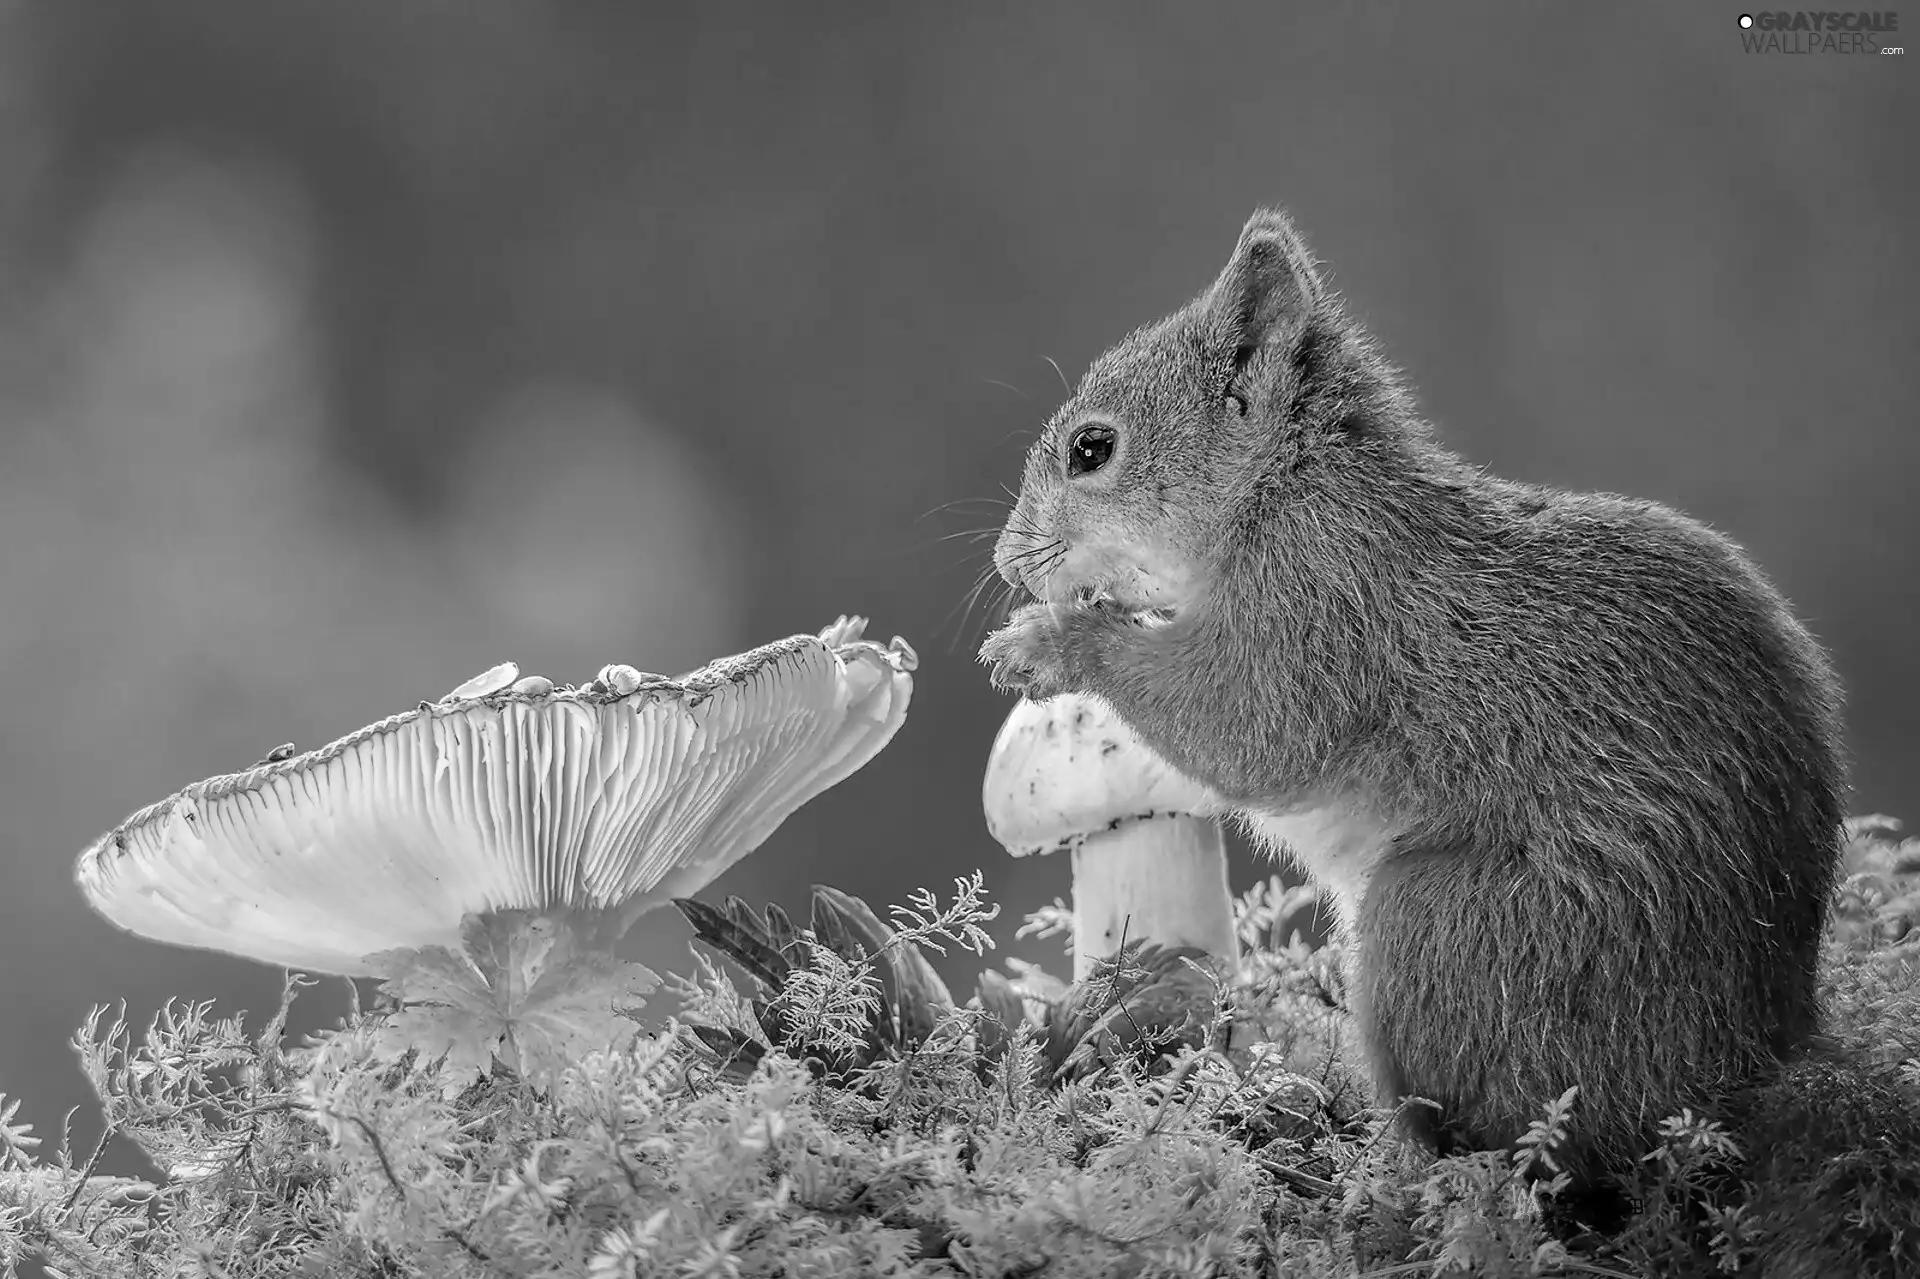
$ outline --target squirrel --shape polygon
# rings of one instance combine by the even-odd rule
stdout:
[[[1174,767],[1210,788],[1269,851],[1286,850],[1331,899],[1348,954],[1348,999],[1377,1097],[1404,1107],[1402,1126],[1439,1153],[1509,1147],[1572,1085],[1578,1090],[1557,1163],[1600,1199],[1651,1145],[1662,1118],[1739,1095],[1816,1036],[1816,959],[1838,871],[1846,784],[1839,685],[1825,653],[1750,559],[1727,537],[1664,505],[1610,494],[1569,492],[1496,478],[1439,444],[1398,372],[1332,291],[1284,212],[1254,214],[1217,281],[1179,311],[1126,337],[1096,360],[1036,441],[995,551],[995,567],[1024,603],[979,651],[997,686],[1038,700],[1066,690],[1099,696]]]

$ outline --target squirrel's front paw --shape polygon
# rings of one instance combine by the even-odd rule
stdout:
[[[1036,602],[1015,612],[1004,627],[987,637],[980,650],[980,660],[990,667],[993,686],[1003,691],[1018,691],[1037,701],[1066,690],[1066,675],[1060,633],[1049,605]]]

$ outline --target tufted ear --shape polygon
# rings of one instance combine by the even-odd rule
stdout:
[[[1206,305],[1235,347],[1236,363],[1242,363],[1263,346],[1296,337],[1324,291],[1305,244],[1284,213],[1276,209],[1260,209],[1247,223],[1228,263],[1207,294]]]

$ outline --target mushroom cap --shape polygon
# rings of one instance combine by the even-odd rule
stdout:
[[[557,688],[502,665],[469,682],[447,698],[377,722],[320,749],[200,782],[135,813],[80,853],[74,875],[89,904],[120,928],[152,940],[231,953],[287,967],[351,975],[372,974],[365,957],[395,948],[460,947],[462,918],[502,911],[567,912],[616,919],[621,929],[643,911],[697,891],[763,842],[793,810],[854,772],[884,747],[905,719],[917,658],[902,639],[885,646],[861,639],[864,619],[841,619],[819,635],[799,635],[722,660],[675,679],[610,666],[583,689]]]
[[[1174,816],[1210,817],[1222,811],[1221,801],[1210,789],[1180,773],[1148,747],[1104,701],[1088,695],[1062,694],[1037,702],[1022,698],[1008,715],[991,749],[983,785],[983,805],[989,831],[1013,856],[1048,853],[1076,846],[1090,835],[1117,829],[1133,821]]]

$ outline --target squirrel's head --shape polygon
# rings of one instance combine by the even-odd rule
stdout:
[[[1101,596],[1140,613],[1171,615],[1200,592],[1249,502],[1333,435],[1327,426],[1358,387],[1365,346],[1322,283],[1304,244],[1282,212],[1262,209],[1247,223],[1224,270],[1206,292],[1169,317],[1128,336],[1094,362],[1068,401],[1053,415],[1028,457],[1020,496],[995,549],[1000,576],[1040,598],[1061,604],[1076,596]]]

